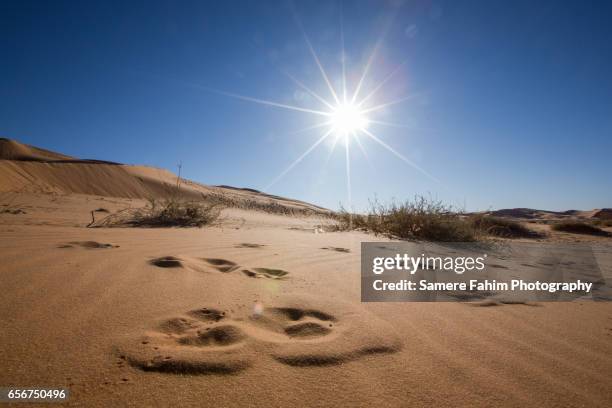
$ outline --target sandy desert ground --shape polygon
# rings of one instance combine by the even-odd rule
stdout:
[[[264,406],[399,406],[503,406],[507,407],[612,406],[612,303],[583,301],[567,303],[508,304],[485,307],[467,303],[360,303],[360,242],[384,239],[360,232],[322,232],[316,227],[325,221],[321,215],[291,217],[239,209],[227,209],[213,226],[201,228],[87,228],[93,209],[104,208],[111,212],[144,205],[144,194],[162,194],[174,183],[172,173],[105,163],[82,162],[55,156],[38,157],[25,145],[4,146],[5,160],[0,160],[1,206],[20,210],[0,213],[0,324],[1,386],[45,386],[70,387],[70,406]],[[612,239],[598,238],[594,243],[600,268],[612,269]],[[226,192],[255,199],[280,200],[285,205],[310,208],[307,204],[240,190]],[[197,195],[209,187],[194,184],[185,186]]]

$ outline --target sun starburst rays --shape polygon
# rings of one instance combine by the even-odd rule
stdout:
[[[350,209],[352,204],[350,145],[353,140],[371,167],[372,164],[360,136],[365,136],[405,163],[430,179],[439,182],[436,178],[378,137],[367,127],[372,124],[395,127],[408,127],[408,126],[374,119],[369,117],[382,110],[412,99],[416,95],[408,95],[395,100],[372,103],[373,99],[392,78],[405,66],[405,61],[397,66],[380,81],[368,90],[365,90],[367,79],[381,46],[383,36],[379,38],[365,63],[355,87],[350,95],[348,89],[343,17],[341,12],[340,24],[341,62],[340,94],[335,89],[300,21],[296,15],[296,21],[311,56],[332,99],[325,98],[289,73],[282,71],[294,84],[318,101],[325,108],[314,109],[226,92],[217,91],[231,97],[264,105],[317,115],[325,117],[325,121],[293,132],[298,133],[321,128],[327,128],[322,135],[265,187],[264,191],[268,190],[279,181],[328,138],[333,137],[326,165],[334,151],[338,141],[342,140],[345,146],[345,163],[347,198]],[[362,92],[366,95],[360,98]]]
[[[326,133],[312,145],[301,155],[284,170],[271,182],[263,190],[266,191],[275,184],[298,164],[320,144],[332,133],[333,129],[329,129]]]

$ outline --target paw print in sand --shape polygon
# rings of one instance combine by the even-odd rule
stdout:
[[[144,371],[181,374],[235,374],[249,367],[263,354],[283,364],[298,367],[338,365],[370,355],[392,353],[401,349],[401,343],[390,326],[374,318],[362,319],[360,313],[341,309],[340,315],[334,315],[300,302],[292,302],[281,306],[262,309],[239,308],[235,311],[203,307],[163,321],[155,329],[136,339],[130,339],[118,349],[130,365]]]

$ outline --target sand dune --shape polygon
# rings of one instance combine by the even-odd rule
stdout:
[[[612,219],[612,209],[610,208],[606,208],[604,209],[598,210],[594,210],[594,213],[590,216],[593,218],[605,219],[606,220]]]
[[[495,303],[360,303],[360,242],[385,240],[362,232],[322,233],[318,227],[323,220],[315,216],[285,216],[235,208],[225,209],[218,224],[204,228],[85,228],[95,208],[111,213],[125,207],[143,205],[145,194],[165,194],[176,179],[171,173],[145,167],[71,162],[0,160],[1,203],[22,208],[24,213],[0,213],[0,285],[4,291],[0,303],[1,385],[8,386],[44,385],[71,388],[70,406],[203,406],[210,407],[363,406],[404,407],[408,406],[607,407],[612,405],[612,305],[608,302],[535,303],[530,305]],[[593,241],[593,254],[601,270],[612,271],[612,244],[601,239]],[[242,189],[225,189],[243,197],[276,201],[285,205],[307,205]],[[219,188],[193,184],[184,186],[196,192]]]
[[[251,202],[262,206],[269,203],[290,209],[327,213],[328,210],[311,204],[263,193],[253,189],[238,188],[227,186],[209,186],[183,179],[179,182],[181,188],[177,188],[177,175],[165,170],[152,167],[127,165],[97,160],[80,160],[68,156],[23,144],[10,139],[0,139],[0,192],[75,194],[80,194],[122,198],[143,199],[180,196],[186,199],[201,200],[209,196],[214,195],[228,203],[234,202],[247,208]]]

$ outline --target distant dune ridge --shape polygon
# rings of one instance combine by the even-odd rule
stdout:
[[[575,210],[559,211],[558,212],[554,211],[540,210],[528,208],[515,208],[513,209],[503,209],[485,212],[488,215],[500,217],[505,217],[521,219],[553,219],[576,218],[582,218],[589,219],[593,218],[602,219],[612,219],[612,209],[610,208],[588,210],[586,211]]]
[[[0,137],[0,192],[69,193],[86,194],[127,198],[161,198],[176,194],[177,175],[167,170],[148,166],[127,165],[108,161],[79,159],[59,153],[21,143],[15,140]],[[198,199],[211,194],[223,194],[230,200],[250,200],[263,204],[271,202],[275,205],[317,212],[330,212],[327,209],[307,203],[264,193],[253,188],[240,188],[226,185],[210,186],[182,179],[180,193],[186,199]],[[523,208],[489,210],[488,215],[521,219],[537,219],[592,218],[605,220],[612,219],[612,208],[596,209],[587,211],[571,210],[560,212]]]
[[[598,210],[594,210],[594,214],[591,216],[594,218],[604,219],[607,220],[612,219],[612,208],[603,208],[605,209]]]
[[[42,149],[32,146],[20,143],[14,140],[4,138],[0,138],[0,159],[5,160],[32,161],[50,161],[75,160],[75,158],[65,155]]]
[[[33,146],[25,144],[6,138],[0,138],[0,159],[5,160],[25,161],[36,162],[70,163],[89,163],[112,164],[116,165],[121,163],[99,160],[79,159]]]
[[[60,193],[65,194],[74,193],[126,198],[162,198],[177,195],[177,175],[167,170],[146,166],[127,165],[113,162],[97,160],[83,160],[21,143],[17,141],[0,137],[0,192]],[[181,178],[180,187],[180,196],[186,199],[200,199],[214,194],[221,195],[228,201],[248,201],[262,206],[271,203],[300,211],[329,212],[323,208],[296,200],[266,194],[253,189],[224,186],[208,186]]]

